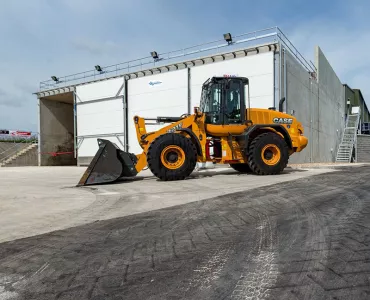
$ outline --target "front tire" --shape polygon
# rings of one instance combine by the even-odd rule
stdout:
[[[180,134],[172,133],[169,133],[161,135],[151,142],[147,155],[147,160],[149,168],[155,176],[164,181],[182,180],[189,176],[193,171],[196,165],[197,159],[197,152],[194,143],[188,138]]]
[[[248,150],[248,164],[251,169],[255,174],[262,175],[272,175],[281,173],[284,170],[288,163],[289,157],[289,149],[287,144],[283,138],[276,134],[272,132],[267,132],[259,135],[252,141]]]

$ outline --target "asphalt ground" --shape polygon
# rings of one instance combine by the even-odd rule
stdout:
[[[0,299],[215,299],[370,299],[370,166],[352,168],[342,168],[334,172],[316,175],[247,190],[224,194],[211,198],[112,219],[100,220],[74,227],[0,243]]]

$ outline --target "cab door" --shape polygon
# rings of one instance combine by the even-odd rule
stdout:
[[[245,107],[245,83],[240,79],[226,79],[220,84],[213,84],[210,95],[210,100],[216,106],[211,113],[207,112],[206,123],[206,128],[208,133],[213,136],[225,136],[242,134],[246,128],[245,115],[246,112]]]
[[[223,120],[222,125],[239,125],[245,123],[245,106],[244,83],[240,80],[234,79],[230,79],[227,83],[224,90],[223,105],[223,111],[222,116]]]

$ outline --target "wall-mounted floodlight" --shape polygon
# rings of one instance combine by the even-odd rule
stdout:
[[[103,71],[100,65],[96,65],[95,67],[96,71],[100,72],[101,74]]]
[[[159,57],[157,52],[156,51],[152,51],[151,54],[151,55],[153,58],[153,59],[157,60]]]
[[[51,79],[56,82],[59,82],[59,79],[55,76],[51,76]]]
[[[227,33],[223,35],[225,40],[229,45],[232,44],[232,37],[230,33]]]

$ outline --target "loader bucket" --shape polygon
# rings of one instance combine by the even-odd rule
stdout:
[[[137,160],[135,155],[121,150],[113,143],[108,140],[98,139],[99,148],[93,159],[81,178],[77,186],[82,186],[114,182],[121,177],[132,177],[138,175],[135,166]]]

